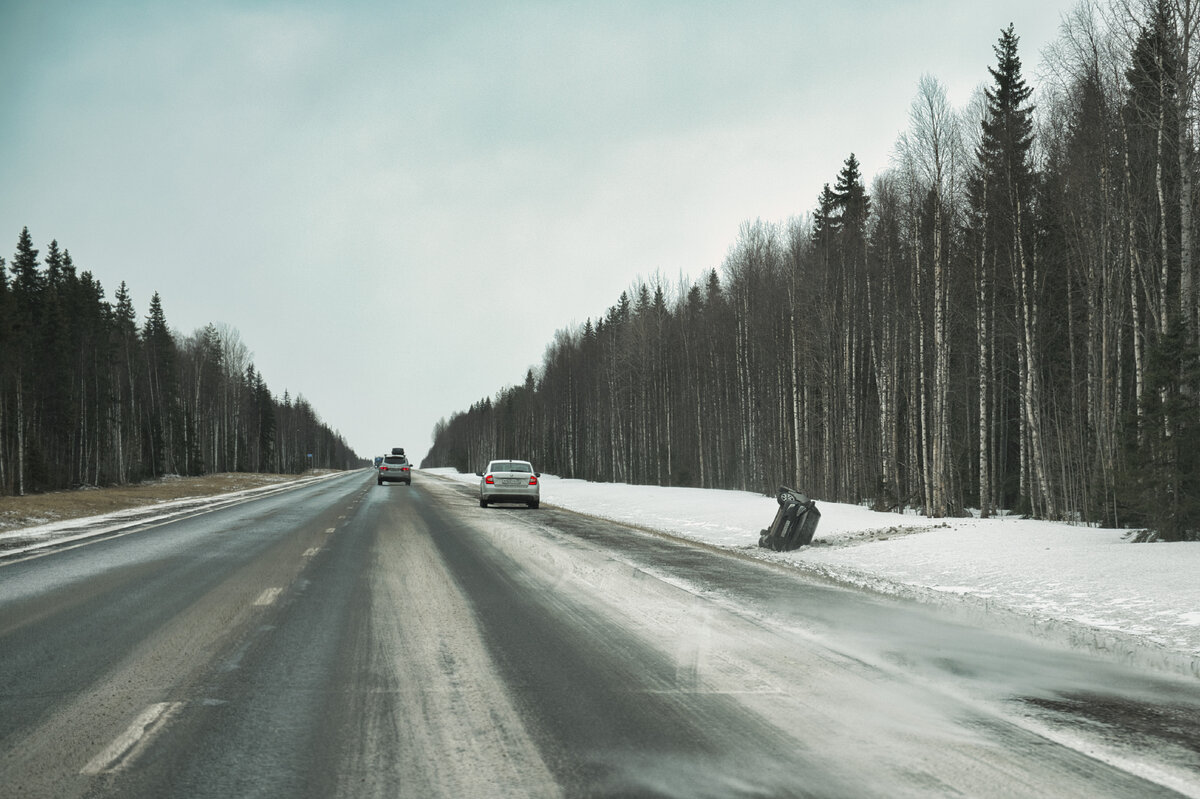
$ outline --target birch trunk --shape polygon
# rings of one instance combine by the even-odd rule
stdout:
[[[994,510],[993,502],[991,470],[992,436],[990,394],[991,360],[991,335],[989,327],[991,280],[987,247],[987,219],[980,225],[981,237],[979,247],[976,295],[977,316],[976,325],[978,364],[977,384],[978,388],[978,489],[981,517],[988,518]],[[986,192],[983,204],[986,208]]]
[[[1018,199],[1016,205],[1016,224],[1015,233],[1020,279],[1021,315],[1024,362],[1022,368],[1024,384],[1022,393],[1023,415],[1027,428],[1029,447],[1029,463],[1040,497],[1031,497],[1035,503],[1040,499],[1043,513],[1047,518],[1058,518],[1055,499],[1050,492],[1042,435],[1040,384],[1037,367],[1039,353],[1036,334],[1037,322],[1037,305],[1032,286],[1032,272],[1035,266],[1027,255],[1023,240],[1022,202]]]
[[[1126,235],[1129,279],[1129,298],[1131,317],[1131,332],[1134,367],[1135,399],[1135,411],[1137,422],[1137,437],[1140,445],[1143,439],[1143,411],[1140,400],[1144,393],[1144,377],[1143,326],[1139,293],[1141,266],[1136,236],[1136,229],[1131,188],[1133,179],[1130,157],[1130,144],[1127,126],[1122,115],[1122,132],[1124,148]]]

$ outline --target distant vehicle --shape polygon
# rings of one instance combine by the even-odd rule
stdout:
[[[382,485],[386,482],[401,482],[411,486],[411,466],[405,455],[385,455],[377,470],[377,484]]]
[[[486,508],[491,502],[502,502],[523,503],[534,510],[540,505],[540,473],[535,472],[530,462],[519,460],[495,460],[488,463],[486,471],[476,473],[480,478],[480,507]]]
[[[378,469],[384,460],[384,456],[376,456],[374,459],[374,468]]]

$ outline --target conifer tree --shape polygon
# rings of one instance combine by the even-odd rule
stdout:
[[[36,371],[37,355],[35,350],[37,327],[40,322],[43,278],[38,269],[38,251],[34,247],[27,227],[22,230],[12,262],[13,335],[14,411],[13,421],[16,445],[14,456],[16,493],[23,496],[26,492],[32,419],[36,411],[32,376]]]
[[[179,441],[177,425],[180,420],[177,411],[177,361],[175,344],[166,321],[160,295],[156,291],[152,297],[147,318],[142,331],[142,339],[145,352],[149,384],[148,411],[149,442],[151,449],[149,460],[154,475],[158,476],[176,471],[180,453],[176,452]]]
[[[870,199],[866,192],[859,162],[852,152],[845,161],[837,179],[835,186],[829,198],[832,204],[831,210],[836,210],[836,216],[839,229],[854,229],[861,235],[865,227],[870,209]],[[822,194],[822,200],[826,199],[826,195]]]
[[[1020,496],[1038,515],[1057,517],[1056,499],[1050,488],[1043,424],[1039,295],[1040,280],[1038,254],[1035,248],[1035,181],[1031,158],[1033,139],[1033,106],[1028,103],[1033,90],[1025,83],[1018,51],[1019,40],[1011,23],[1003,32],[994,50],[997,66],[988,68],[994,82],[985,90],[987,104],[977,153],[978,169],[973,196],[975,217],[984,228],[980,233],[986,249],[978,257],[1007,269],[1016,317],[1012,347],[1018,380],[1017,398]]]
[[[837,196],[827,182],[823,187],[822,191],[818,198],[817,207],[813,214],[813,241],[819,244],[827,241],[832,233],[836,232],[838,225],[838,219],[836,211],[838,202]]]
[[[38,259],[39,251],[33,247],[32,238],[27,227],[22,230],[11,266],[13,277],[12,290],[19,299],[21,304],[32,306],[39,295],[44,281],[38,267]]]
[[[1188,388],[1200,382],[1200,348],[1191,342],[1188,331],[1178,319],[1174,319],[1166,335],[1161,336],[1147,352],[1147,389],[1142,398],[1143,415],[1148,433],[1141,445],[1133,448],[1129,455],[1130,468],[1125,474],[1122,494],[1126,507],[1125,522],[1148,528],[1143,540],[1200,541],[1200,408]]]

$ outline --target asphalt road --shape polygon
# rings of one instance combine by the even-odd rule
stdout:
[[[20,560],[0,561],[0,795],[7,797],[490,797],[494,796],[815,797],[913,796],[1094,797],[1200,796],[1200,686],[1193,680],[1148,674],[907,604],[819,582],[787,569],[548,508],[481,508],[469,487],[417,474],[412,486],[376,486],[372,474],[357,472],[286,493]]]

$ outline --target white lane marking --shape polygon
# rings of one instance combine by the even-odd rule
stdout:
[[[276,587],[272,587],[264,590],[253,604],[256,606],[264,606],[273,604],[280,594],[283,589]]]
[[[128,757],[138,745],[144,743],[172,715],[182,706],[183,702],[162,702],[150,706],[137,717],[126,730],[84,766],[80,773],[87,775],[96,775],[117,769]]]
[[[333,527],[326,529],[326,533],[334,533],[337,529]]]
[[[320,551],[318,547],[311,547],[303,553],[303,557],[312,557],[316,555]]]

